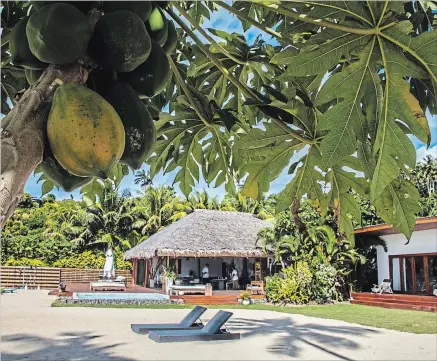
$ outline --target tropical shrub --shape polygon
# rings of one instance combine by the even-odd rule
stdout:
[[[41,260],[37,259],[31,259],[27,258],[23,257],[25,258],[16,259],[12,258],[8,259],[4,265],[7,266],[26,266],[39,267],[43,267],[47,266],[47,264]]]
[[[96,254],[91,251],[86,251],[79,254],[74,255],[70,257],[62,258],[52,264],[54,267],[65,268],[98,269],[103,269],[105,262],[105,258],[103,253]],[[123,260],[121,252],[114,251],[114,255],[115,269],[121,269],[128,270],[132,269],[132,264]]]

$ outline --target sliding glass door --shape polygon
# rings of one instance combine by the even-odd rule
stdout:
[[[437,253],[431,253],[427,254],[403,255],[389,256],[390,277],[392,280],[392,286],[394,291],[409,293],[426,294],[432,294],[433,290],[437,288]]]

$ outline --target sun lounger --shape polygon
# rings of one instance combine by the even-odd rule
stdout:
[[[236,339],[240,339],[240,333],[233,334],[226,330],[222,330],[222,328],[233,313],[225,311],[219,311],[204,327],[198,330],[174,330],[152,331],[149,332],[149,338],[157,342],[176,342],[199,341],[231,340]]]
[[[176,330],[195,329],[199,329],[203,327],[200,317],[206,310],[206,308],[201,306],[195,306],[187,315],[181,322],[172,324],[131,324],[131,327],[134,332],[141,334],[146,334],[150,331],[155,330]],[[201,322],[195,322],[199,320]]]
[[[2,293],[12,293],[16,291],[16,288],[4,288],[6,289],[2,289]]]
[[[371,288],[372,293],[380,293],[378,294],[387,293],[393,293],[391,286],[391,279],[384,279],[380,286],[377,285],[373,285],[372,290]]]
[[[206,286],[204,285],[189,285],[191,286],[185,285],[173,285],[169,287],[169,290],[170,294],[182,295],[190,293],[201,293],[205,294],[206,292]]]

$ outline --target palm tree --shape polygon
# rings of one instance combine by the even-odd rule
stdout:
[[[136,171],[135,176],[134,183],[140,185],[141,188],[145,188],[152,185],[153,183],[151,176],[150,171],[141,170],[137,172]]]
[[[196,191],[191,195],[189,196],[188,201],[190,205],[193,209],[201,209],[218,210],[220,209],[220,205],[216,197],[210,197],[208,193],[204,190],[200,191],[202,192]]]

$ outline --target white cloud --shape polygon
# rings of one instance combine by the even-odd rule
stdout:
[[[419,161],[423,160],[427,155],[431,155],[436,158],[437,156],[437,145],[434,145],[427,149],[426,150],[426,146],[423,146],[417,149],[416,150],[416,160]]]

